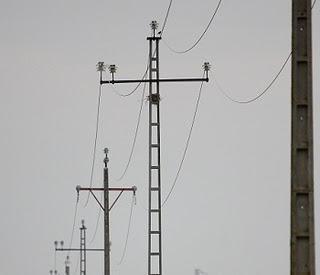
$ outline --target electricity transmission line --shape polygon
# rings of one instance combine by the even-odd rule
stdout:
[[[188,48],[184,50],[176,50],[172,47],[164,40],[163,40],[165,45],[166,45],[168,49],[177,54],[183,54],[188,52],[195,48],[200,42],[203,38],[209,29],[213,21],[217,14],[222,2],[222,0],[219,0],[219,1],[208,24],[203,32],[200,36],[194,43],[193,45]]]
[[[97,143],[99,128],[100,112],[101,102],[102,90],[102,86],[101,84],[99,85],[98,100],[97,108],[96,119],[95,132],[94,141],[93,152],[91,169],[90,176],[90,188],[91,188],[93,184],[94,168],[95,168],[96,152]],[[90,195],[90,193],[88,193],[85,205],[85,207],[87,206],[89,201]]]
[[[183,154],[177,171],[175,177],[168,194],[166,196],[161,206],[163,207],[165,205],[172,194],[173,191],[176,185],[182,168],[186,157],[187,151],[189,147],[191,137],[193,129],[195,124],[196,118],[198,112],[200,100],[201,98],[203,85],[203,81],[202,80],[200,87],[196,102],[195,110],[193,116],[191,125],[187,139]]]
[[[78,203],[79,201],[77,197],[75,208],[73,219],[73,221],[71,235],[69,243],[69,247],[70,248],[68,249],[71,249],[74,235],[75,230],[75,226],[77,217],[78,207]],[[69,257],[70,253],[70,250],[68,252],[67,254]]]
[[[226,98],[235,103],[242,104],[246,104],[254,102],[260,98],[264,95],[270,90],[285,68],[290,59],[292,55],[292,52],[291,52],[282,65],[280,69],[273,79],[271,81],[264,90],[257,95],[252,98],[245,100],[238,100],[232,97],[226,92],[225,91],[218,82],[216,78],[214,82],[218,89],[218,91],[222,93]]]
[[[133,213],[133,210],[135,202],[135,196],[132,196],[132,198],[130,212],[128,225],[124,248],[122,254],[122,255],[119,262],[118,261],[118,265],[121,265],[125,257],[127,249],[129,236],[130,234],[131,225]]]
[[[292,56],[292,50],[285,60],[277,74],[275,76],[261,93],[257,93],[257,95],[252,98],[245,100],[239,100],[232,97],[223,89],[219,83],[218,83],[216,77],[214,82],[215,83],[220,93],[222,93],[226,98],[235,103],[242,104],[246,104],[254,102],[259,99],[269,91],[275,83],[280,76],[283,71],[288,63]],[[317,1],[318,0],[314,0],[311,6],[311,10],[313,9]]]
[[[146,83],[145,81],[142,94],[141,99],[139,111],[137,122],[133,139],[129,157],[124,170],[120,176],[117,180],[118,181],[122,180],[126,174],[132,159],[136,143],[137,137],[141,119],[142,112],[144,100],[146,89]]]

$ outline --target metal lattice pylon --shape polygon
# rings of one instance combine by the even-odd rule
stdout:
[[[154,37],[148,37],[149,43],[149,80],[155,79],[155,82],[150,81],[149,84],[149,160],[149,209],[148,238],[148,275],[162,274],[161,227],[161,184],[160,161],[160,105],[159,82],[159,40],[162,38],[153,36]]]

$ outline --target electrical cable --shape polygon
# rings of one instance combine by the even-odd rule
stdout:
[[[313,9],[317,1],[318,0],[314,0],[311,6],[311,9]]]
[[[164,30],[166,26],[170,10],[171,10],[171,7],[173,0],[170,0],[169,6],[168,6],[165,17],[161,30],[160,37],[162,37]]]
[[[95,239],[98,229],[101,215],[101,211],[102,212],[100,207],[99,206],[98,214],[96,222],[95,229],[94,233],[90,241],[90,244],[92,244]],[[103,194],[101,191],[101,199],[102,201]]]
[[[112,83],[112,88],[115,93],[119,96],[122,97],[126,97],[130,96],[135,93],[140,86],[142,82],[146,77],[149,67],[149,62],[146,70],[142,77],[142,79],[131,92],[126,93],[128,94],[121,93],[114,88],[113,84]]]
[[[203,81],[202,80],[200,87],[198,95],[196,102],[195,110],[193,116],[191,126],[189,132],[184,150],[183,155],[181,160],[176,174],[172,185],[171,186],[169,193],[166,196],[164,200],[161,205],[162,208],[166,203],[170,197],[177,183],[184,161],[186,157],[187,150],[188,150],[192,133],[196,119],[197,113],[198,113],[199,105],[202,93],[203,83]],[[204,73],[203,76],[204,78]]]
[[[67,254],[67,256],[70,256],[70,250],[72,246],[73,238],[75,230],[76,218],[77,218],[78,206],[78,199],[77,197],[75,208],[73,220],[73,222],[71,234],[69,245],[69,250]]]
[[[199,43],[202,39],[210,27],[213,21],[217,14],[222,2],[222,0],[219,0],[219,1],[210,20],[208,24],[203,32],[193,45],[185,50],[180,51],[176,50],[169,45],[165,40],[163,40],[165,45],[169,48],[168,49],[177,54],[183,54],[188,52],[195,48]]]
[[[144,84],[141,100],[139,111],[138,118],[135,131],[131,149],[129,157],[124,170],[119,178],[117,178],[117,181],[119,181],[123,179],[126,174],[132,159],[133,154],[136,143],[138,132],[141,120],[142,111],[144,104],[144,100],[146,89],[146,81]]]
[[[135,195],[132,196],[132,197],[130,213],[129,219],[127,232],[126,237],[125,243],[121,258],[119,262],[118,261],[118,265],[121,265],[125,257],[127,249],[129,236],[130,234],[131,223],[132,221],[133,211],[135,200]]]
[[[287,64],[292,56],[292,52],[291,51],[289,55],[285,60],[277,74],[275,76],[263,91],[254,97],[250,99],[246,100],[239,100],[235,99],[232,97],[227,93],[221,87],[217,81],[217,79],[215,79],[215,83],[218,88],[219,91],[227,98],[231,101],[235,103],[242,104],[246,104],[251,103],[257,100],[270,90],[273,85],[279,77],[285,68]],[[318,0],[314,0],[311,6],[311,10],[313,9],[317,1]]]
[[[101,104],[102,90],[102,86],[100,83],[99,87],[98,98],[97,113],[96,118],[95,133],[93,150],[92,163],[90,177],[90,188],[92,187],[93,183],[94,167],[95,169],[96,154],[97,142],[99,129],[100,111]],[[85,208],[88,204],[90,196],[90,192],[88,192],[87,198],[84,206]]]
[[[246,104],[251,103],[257,100],[267,93],[279,77],[289,61],[292,55],[292,52],[291,52],[282,65],[279,71],[263,91],[254,97],[250,99],[246,100],[238,100],[233,98],[227,93],[223,90],[217,81],[216,77],[214,82],[218,88],[218,89],[226,98],[235,103],[242,104]]]
[[[78,271],[79,264],[80,260],[80,254],[77,258],[76,267],[74,273],[74,275],[76,275]]]

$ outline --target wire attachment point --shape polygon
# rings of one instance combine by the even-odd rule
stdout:
[[[96,66],[98,72],[104,72],[106,70],[106,66],[104,62],[98,62]]]
[[[77,196],[77,204],[79,201],[79,195],[81,188],[81,186],[79,185],[76,186]]]

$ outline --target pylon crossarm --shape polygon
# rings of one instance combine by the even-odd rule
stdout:
[[[128,191],[133,192],[134,197],[138,188],[135,186],[132,187],[128,188],[117,188],[119,187],[113,188],[108,188],[109,191],[115,191],[120,192],[113,203],[112,204],[109,209],[110,212],[111,210],[119,199],[121,195],[122,195],[124,191]],[[92,195],[96,201],[103,211],[105,211],[105,209],[99,200],[96,196],[93,191],[105,191],[105,189],[103,188],[94,188],[88,187],[90,188],[85,187],[83,188],[79,186],[76,187],[76,189],[79,197],[79,192],[82,191],[89,191]]]
[[[59,251],[80,251],[80,249],[76,248],[57,248],[54,250]],[[94,251],[92,252],[97,251],[104,251],[104,249],[94,248],[90,249],[86,248],[86,251]]]
[[[170,79],[134,79],[116,80],[108,80],[110,81],[102,80],[101,79],[100,84],[112,84],[131,83],[140,83],[145,82],[149,83],[156,82],[209,82],[209,78],[186,78],[176,79],[172,79],[168,78]]]
[[[134,186],[135,187],[124,187],[126,188],[118,187],[113,187],[107,189],[110,191],[130,191],[135,193],[137,190],[138,189]],[[82,191],[104,191],[104,188],[103,187],[97,188],[82,187],[78,186],[77,188],[77,192]]]

